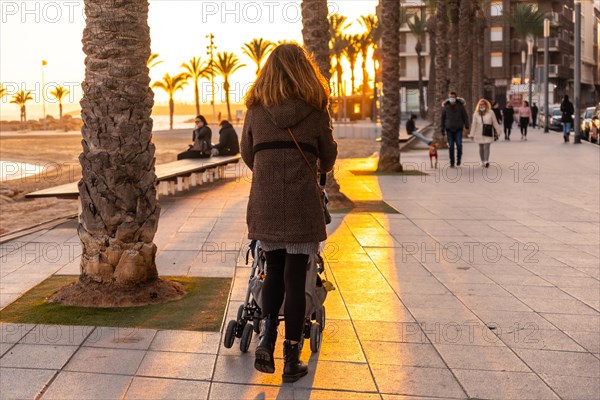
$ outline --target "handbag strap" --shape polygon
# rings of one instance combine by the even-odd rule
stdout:
[[[290,128],[287,129],[298,150],[302,156],[306,164],[309,168],[315,180],[314,181],[316,184],[320,192],[322,190],[319,184],[317,176],[315,172],[301,148],[294,135]],[[322,207],[324,207],[324,203],[323,196],[319,196],[319,197]]]

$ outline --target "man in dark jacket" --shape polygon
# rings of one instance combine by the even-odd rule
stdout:
[[[220,155],[221,156],[226,156],[235,155],[239,153],[239,145],[238,136],[235,130],[231,124],[226,120],[222,120],[219,125],[221,128],[219,132],[219,143],[212,146],[212,156]]]
[[[539,110],[536,103],[533,103],[533,106],[531,107],[532,119],[532,127],[535,128],[536,128],[537,124],[537,118],[539,111]]]
[[[567,143],[569,142],[570,131],[573,125],[573,121],[574,107],[570,101],[568,95],[565,95],[561,104],[560,108],[562,115],[561,121],[563,126],[563,134],[564,142]]]
[[[462,157],[462,133],[463,129],[469,129],[469,118],[464,106],[464,100],[457,98],[456,92],[451,92],[448,99],[443,104],[443,109],[441,121],[442,130],[442,134],[446,134],[448,142],[450,159],[450,167],[454,169],[455,163],[455,151],[454,146],[456,143],[457,159],[457,165],[460,166]]]

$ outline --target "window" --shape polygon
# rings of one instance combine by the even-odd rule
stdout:
[[[500,52],[493,52],[495,53],[491,53],[491,67],[502,67],[503,65],[503,54]]]
[[[492,17],[497,16],[502,16],[503,14],[503,5],[501,1],[492,1],[490,5],[490,14]]]
[[[503,39],[503,28],[501,27],[492,27],[491,30],[491,41],[495,42],[502,41]]]

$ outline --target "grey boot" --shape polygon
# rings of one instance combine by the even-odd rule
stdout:
[[[275,367],[273,354],[277,337],[278,317],[273,317],[269,315],[264,318],[264,332],[255,352],[255,369],[262,372],[271,374],[275,372]]]

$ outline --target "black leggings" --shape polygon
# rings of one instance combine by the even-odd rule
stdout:
[[[529,118],[520,118],[520,125],[521,133],[522,135],[527,136],[527,131],[529,122]]]
[[[277,317],[285,296],[284,314],[285,324],[285,336],[286,340],[301,341],[304,323],[306,303],[305,292],[305,283],[308,259],[309,255],[299,254],[287,254],[285,250],[277,250],[266,252],[267,272],[262,291],[262,316],[271,315]]]

